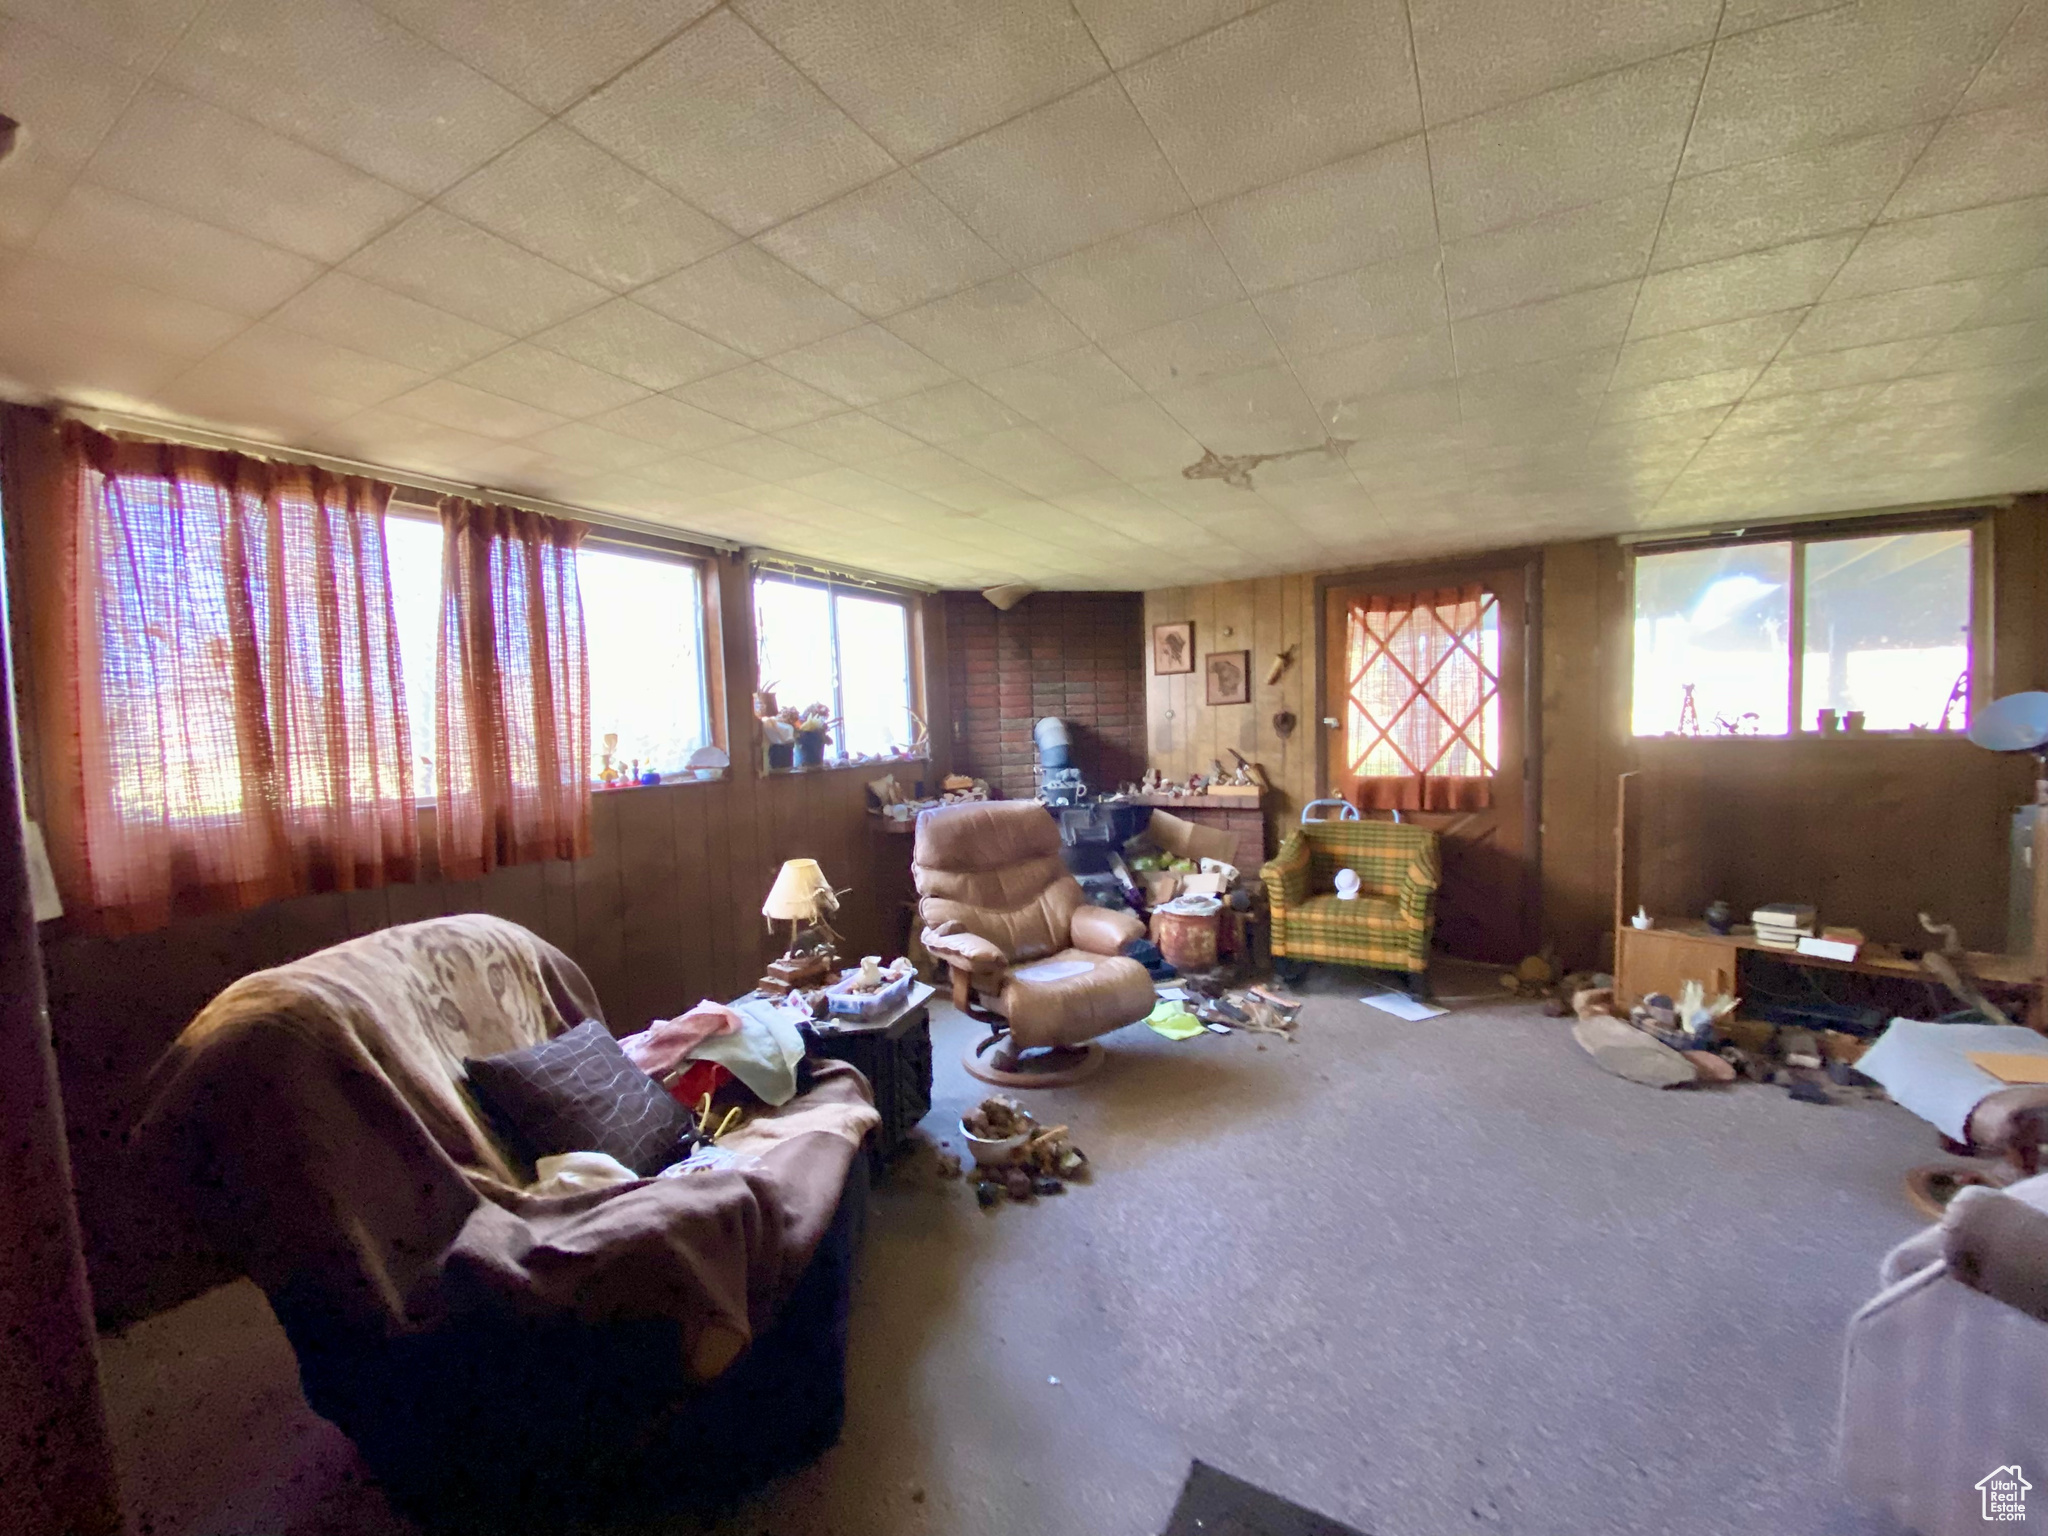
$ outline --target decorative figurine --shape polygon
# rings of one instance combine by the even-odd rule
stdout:
[[[616,732],[609,732],[603,738],[604,749],[601,755],[601,770],[598,777],[603,787],[608,789],[615,787],[621,776],[621,771],[613,764],[613,758],[617,748],[618,736]]]

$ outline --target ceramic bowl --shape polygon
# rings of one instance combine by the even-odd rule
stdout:
[[[962,1138],[977,1166],[998,1167],[1006,1165],[1032,1133],[1031,1128],[1002,1139],[980,1138],[969,1132],[963,1123],[960,1128]]]

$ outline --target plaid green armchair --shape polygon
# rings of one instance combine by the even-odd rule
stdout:
[[[1275,858],[1263,865],[1262,878],[1270,898],[1274,957],[1402,970],[1419,975],[1426,972],[1440,869],[1437,833],[1411,824],[1352,820],[1302,824],[1290,832]],[[1362,887],[1357,898],[1346,902],[1334,896],[1334,876],[1345,867],[1359,875]]]

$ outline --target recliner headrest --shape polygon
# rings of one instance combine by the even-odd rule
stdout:
[[[965,873],[992,871],[1059,853],[1061,843],[1058,825],[1047,809],[1035,801],[969,802],[925,810],[918,819],[912,862],[923,867]]]

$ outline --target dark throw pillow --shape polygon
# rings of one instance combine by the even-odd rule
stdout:
[[[693,1122],[688,1112],[625,1053],[602,1023],[587,1021],[540,1045],[466,1063],[470,1084],[481,1104],[533,1158],[578,1151],[604,1152],[643,1175],[655,1173],[670,1162]]]

